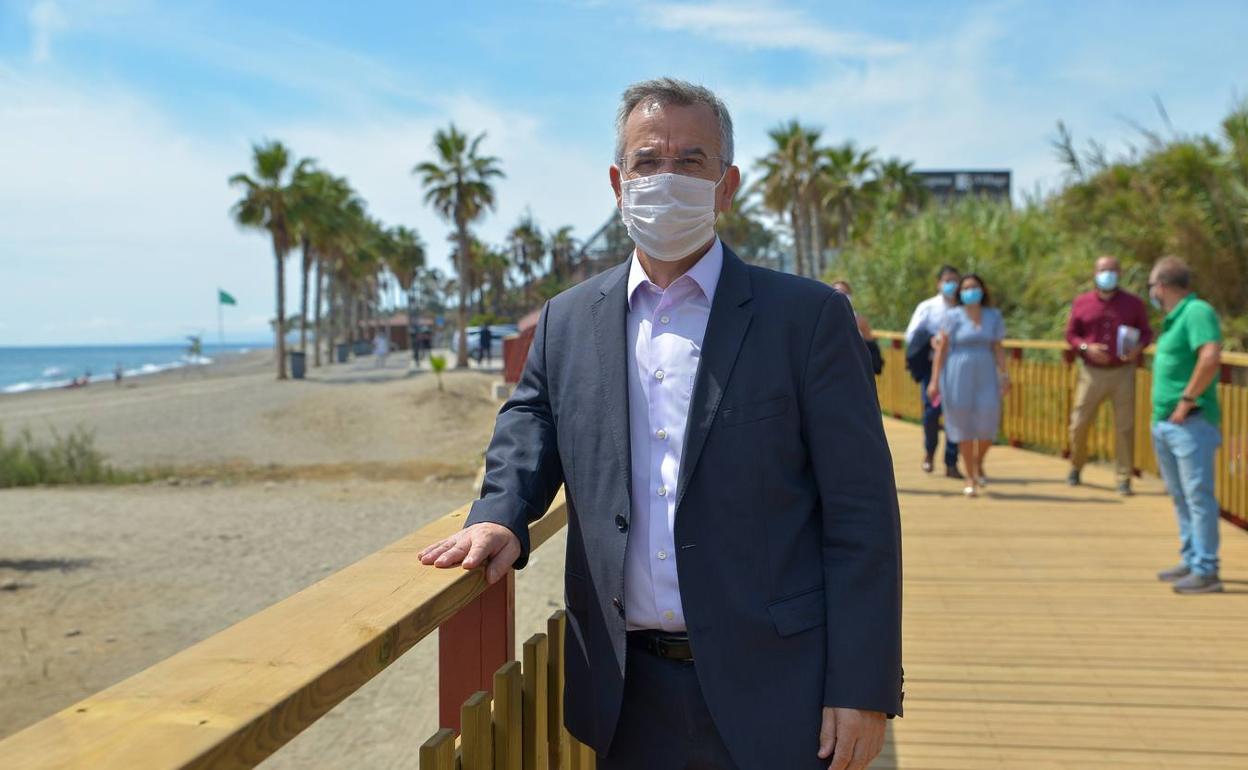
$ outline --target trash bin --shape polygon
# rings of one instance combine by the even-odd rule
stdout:
[[[336,347],[336,361],[339,363],[345,363],[349,360],[350,345],[346,343],[339,343]]]
[[[289,351],[290,363],[291,377],[295,379],[304,379],[306,371],[306,353],[299,351]]]
[[[358,340],[354,342],[353,351],[356,356],[362,356],[371,354],[373,349],[372,343],[367,340]]]

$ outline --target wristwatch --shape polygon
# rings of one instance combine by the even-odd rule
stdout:
[[[1194,404],[1196,403],[1197,399],[1189,395],[1183,394],[1180,400],[1185,403]]]

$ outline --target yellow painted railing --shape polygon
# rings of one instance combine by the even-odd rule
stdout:
[[[1070,451],[1069,420],[1078,371],[1074,356],[1064,341],[1005,340],[1012,389],[1003,404],[1001,437],[1012,444],[1066,456]],[[1222,411],[1222,447],[1216,459],[1217,496],[1225,517],[1242,526],[1248,526],[1248,354],[1224,352],[1219,395]],[[913,420],[921,419],[922,407],[920,390],[905,367],[903,335],[896,332],[876,331],[886,364],[877,382],[882,411],[893,416]],[[1151,348],[1136,373],[1135,426],[1135,458],[1137,470],[1157,474],[1158,470],[1151,443]],[[1089,435],[1089,453],[1093,458],[1110,459],[1114,453],[1114,436],[1111,407],[1106,403],[1100,411]]]
[[[508,634],[502,660],[512,660],[514,583],[501,582],[487,588],[482,571],[442,570],[419,565],[418,552],[461,528],[468,510],[467,505],[284,600],[123,681],[0,741],[0,769],[157,770],[254,767],[346,698],[427,635],[441,628],[444,642],[448,626],[474,612],[488,615],[470,629]],[[421,768],[539,768],[545,770],[592,767],[592,755],[562,731],[562,612],[550,621],[550,639],[539,634],[524,645],[525,666],[507,662],[493,677],[495,697],[483,691],[471,696],[461,712],[463,736],[457,741],[452,730],[442,730],[421,749]],[[530,545],[536,549],[566,524],[567,510],[561,494],[547,514],[530,527]],[[448,662],[452,671],[480,662],[480,652],[456,646],[454,660],[441,660],[440,689],[446,696]],[[534,736],[519,750],[532,752],[533,762],[515,755],[516,737]],[[480,601],[497,592],[507,600],[482,612]]]

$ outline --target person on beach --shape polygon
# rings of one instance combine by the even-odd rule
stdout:
[[[484,570],[491,583],[528,561],[528,526],[544,514],[562,484],[567,499],[565,717],[569,732],[596,751],[599,770],[865,768],[882,749],[887,715],[902,714],[899,515],[892,464],[865,346],[848,299],[826,284],[746,264],[716,237],[716,215],[729,209],[739,184],[729,112],[711,90],[665,77],[627,87],[616,118],[616,159],[608,172],[621,217],[636,248],[627,261],[556,296],[543,307],[521,379],[497,418],[480,499],[472,505],[464,530],[421,551],[422,564]]]
[[[867,319],[855,309],[855,317],[860,334],[867,346],[871,361],[873,371],[877,376],[883,372],[884,363],[881,348]],[[847,281],[842,279],[831,283],[832,288],[844,294],[852,302],[852,289]]]
[[[389,350],[389,342],[388,338],[384,332],[379,331],[375,334],[373,342],[374,364],[376,368],[384,368]]]
[[[967,483],[963,493],[969,497],[976,497],[986,482],[983,470],[984,459],[1000,430],[1002,397],[1010,387],[1002,342],[1005,336],[1004,320],[999,310],[993,307],[985,282],[976,273],[961,277],[958,296],[959,305],[945,316],[927,394],[930,401],[940,403],[943,410],[948,440],[957,443],[967,469]]]
[[[484,324],[480,330],[479,335],[479,355],[478,362],[492,365],[492,345],[494,336],[493,331],[488,324]]]
[[[1156,262],[1149,279],[1150,302],[1165,314],[1153,361],[1152,436],[1159,468],[1168,493],[1173,499],[1180,536],[1181,564],[1158,573],[1159,579],[1173,583],[1173,590],[1182,594],[1220,592],[1224,588],[1219,576],[1219,505],[1215,495],[1215,454],[1221,443],[1217,381],[1221,363],[1221,329],[1216,311],[1191,290],[1191,271],[1183,260],[1170,256]]]
[[[124,374],[124,370],[122,364],[119,362],[116,366],[114,372],[114,381],[115,387],[121,387]]]
[[[909,349],[919,335],[931,340],[930,351],[925,344],[920,354],[925,357],[924,363],[934,360],[938,343],[946,314],[959,305],[957,295],[961,271],[950,265],[944,265],[938,271],[936,276],[937,294],[922,301],[915,309],[905,331],[905,342],[909,359]],[[941,405],[932,403],[927,394],[932,378],[930,369],[925,367],[922,377],[917,375],[922,400],[925,455],[922,465],[924,472],[932,472],[941,429],[942,414]],[[946,434],[944,460],[947,477],[957,479],[964,478],[958,469],[958,444]]]
[[[1095,289],[1075,297],[1069,316],[1065,336],[1069,345],[1079,353],[1080,365],[1070,423],[1071,466],[1067,481],[1072,486],[1080,485],[1082,470],[1088,459],[1088,434],[1100,405],[1108,399],[1112,404],[1116,435],[1117,491],[1124,496],[1131,494],[1131,479],[1134,468],[1135,374],[1141,353],[1152,342],[1152,331],[1144,301],[1119,287],[1121,268],[1117,258],[1107,255],[1096,259],[1093,275]]]

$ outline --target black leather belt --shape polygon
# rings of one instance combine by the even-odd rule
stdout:
[[[683,633],[673,633],[656,630],[636,630],[627,632],[628,643],[632,646],[658,657],[681,661],[693,661],[693,655],[688,635]]]

